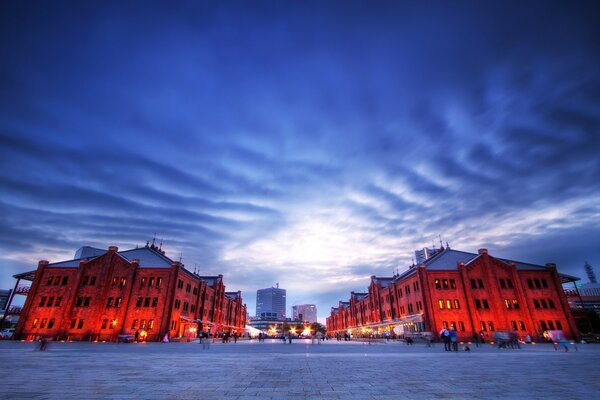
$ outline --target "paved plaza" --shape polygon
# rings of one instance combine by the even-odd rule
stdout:
[[[292,345],[268,340],[264,343],[241,341],[227,344],[215,343],[206,351],[197,343],[153,343],[131,344],[89,343],[51,343],[47,351],[36,351],[34,343],[0,341],[0,399],[224,399],[251,400],[278,399],[465,399],[591,399],[600,398],[600,345],[590,344],[578,346],[579,351],[556,351],[548,344],[525,345],[520,349],[498,349],[488,344],[468,352],[444,352],[442,344],[429,348],[421,344],[408,346],[398,342],[367,344],[352,342],[327,341],[320,345],[297,339]]]

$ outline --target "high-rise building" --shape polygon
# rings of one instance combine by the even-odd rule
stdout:
[[[317,312],[316,305],[312,304],[303,304],[301,305],[294,305],[292,308],[293,320],[298,321],[304,321],[312,323],[317,321]]]
[[[280,320],[285,320],[286,316],[286,289],[279,289],[279,283],[274,287],[257,290],[256,312],[256,316],[259,316],[265,313],[275,313],[277,314],[276,318]]]

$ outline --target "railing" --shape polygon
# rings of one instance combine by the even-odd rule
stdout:
[[[31,288],[32,287],[28,285],[24,285],[22,286],[18,286],[15,290],[15,294],[20,294],[27,295],[29,292]]]
[[[6,315],[20,315],[22,311],[22,307],[18,306],[12,306],[7,310]]]

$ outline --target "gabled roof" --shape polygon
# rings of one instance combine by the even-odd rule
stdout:
[[[375,283],[379,283],[382,287],[383,288],[388,287],[390,283],[394,281],[394,277],[377,277],[376,276],[372,277],[372,279]]]
[[[150,247],[149,246],[118,252],[118,254],[130,262],[134,259],[138,259],[140,267],[151,268],[170,268],[174,261],[158,251]]]
[[[105,249],[96,248],[89,246],[84,246],[79,249],[76,252],[73,259],[91,258],[99,256],[104,254],[108,251]]]

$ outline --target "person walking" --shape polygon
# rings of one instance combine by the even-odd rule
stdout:
[[[473,340],[477,348],[478,346],[479,348],[479,342],[480,338],[477,332],[473,332]]]
[[[450,336],[450,332],[444,327],[439,333],[440,337],[444,343],[444,350],[447,351],[451,351],[451,345]]]
[[[449,332],[449,335],[452,348],[452,350],[457,352],[458,351],[458,347],[457,334],[456,329],[453,327],[452,326]]]
[[[136,330],[134,336],[134,343],[138,343],[139,339],[139,330]]]

